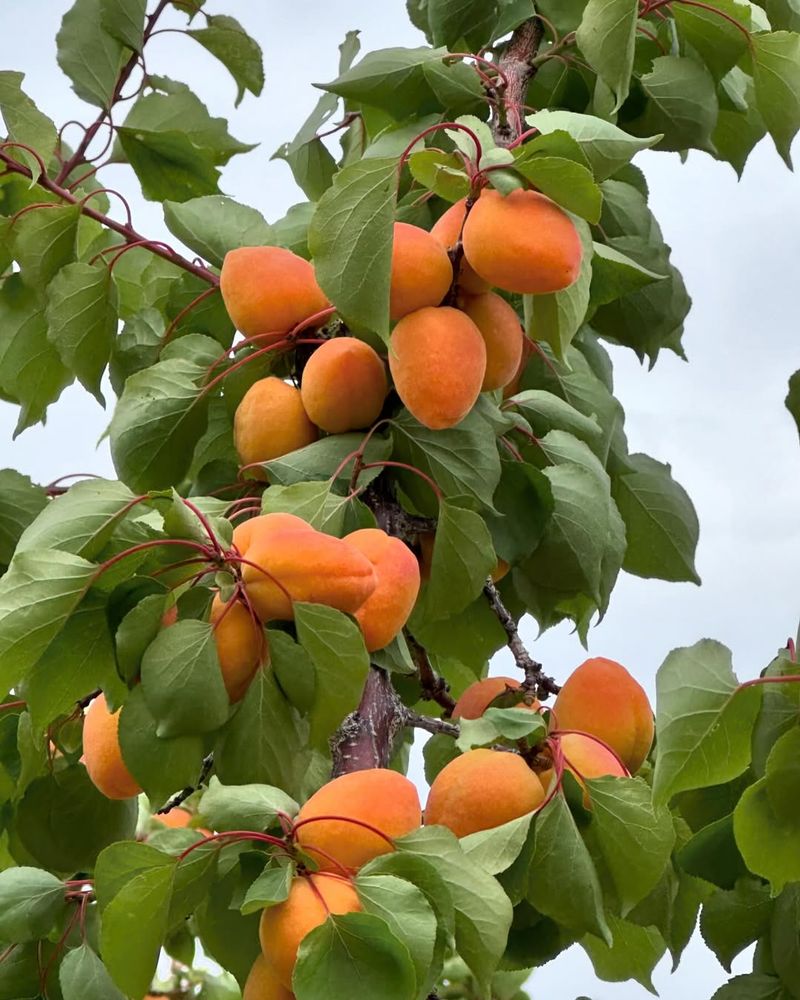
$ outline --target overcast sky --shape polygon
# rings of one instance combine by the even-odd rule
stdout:
[[[788,375],[800,367],[800,339],[796,307],[800,256],[800,181],[785,169],[768,141],[753,154],[740,184],[731,168],[695,152],[683,166],[677,155],[648,153],[638,158],[651,186],[651,203],[695,303],[684,340],[689,365],[665,352],[652,373],[642,368],[630,352],[614,349],[616,391],[626,409],[629,446],[667,462],[694,500],[702,526],[698,563],[702,588],[620,577],[607,618],[590,636],[590,652],[622,661],[653,694],[656,670],[669,650],[709,635],[729,645],[739,677],[754,677],[796,628],[800,606],[797,578],[800,450],[796,432],[783,405]],[[339,4],[317,0],[270,3],[259,0],[208,0],[209,12],[235,15],[264,47],[267,85],[260,100],[247,96],[238,110],[231,109],[236,88],[224,70],[193,41],[170,34],[155,38],[147,51],[150,71],[189,82],[214,114],[228,117],[234,137],[262,144],[253,154],[235,158],[223,173],[222,190],[274,220],[302,197],[284,163],[268,161],[280,143],[291,138],[319,96],[309,84],[335,77],[339,43],[348,29],[361,29],[363,51],[394,45],[417,45],[422,39],[406,20],[404,0],[351,0]],[[47,427],[31,429],[11,444],[17,410],[0,402],[0,467],[13,467],[44,483],[71,471],[114,475],[106,446],[94,449],[108,418],[85,392],[71,388],[50,411]],[[66,0],[4,0],[0,5],[0,68],[26,72],[25,90],[58,123],[74,118],[90,122],[95,113],[75,98],[55,62],[55,37]],[[530,987],[536,999],[640,1000],[646,993],[637,984],[601,984],[580,948],[576,948],[534,974]],[[674,977],[663,961],[654,978],[661,997],[705,1000],[728,978],[711,953],[695,939]],[[539,638],[530,618],[522,626],[523,637],[549,671],[562,680],[586,655],[568,628],[560,627]],[[142,203],[127,168],[110,168],[103,180],[133,199],[136,227],[154,238],[167,236],[158,204]],[[507,674],[514,666],[502,653],[492,670]],[[747,971],[747,961],[738,960],[734,971]],[[182,24],[176,12],[169,23]]]

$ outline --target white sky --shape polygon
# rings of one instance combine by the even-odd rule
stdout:
[[[698,564],[702,588],[620,577],[607,618],[590,636],[590,652],[621,660],[653,694],[655,672],[669,650],[710,635],[731,647],[739,677],[754,677],[796,628],[800,607],[797,569],[800,546],[797,433],[783,405],[788,376],[800,366],[800,340],[796,308],[800,254],[800,180],[785,170],[769,142],[761,143],[738,184],[732,169],[694,152],[684,166],[674,154],[645,154],[637,161],[647,174],[653,207],[695,302],[684,341],[690,365],[664,352],[653,373],[641,368],[632,353],[614,349],[617,394],[625,406],[630,447],[668,462],[697,505],[701,528]],[[262,146],[223,169],[222,190],[273,220],[302,198],[284,162],[269,163],[271,153],[294,133],[319,96],[309,84],[336,76],[338,45],[348,28],[362,30],[362,51],[395,45],[417,45],[421,37],[407,21],[403,0],[271,3],[260,0],[208,0],[209,12],[235,15],[264,48],[267,84],[260,101],[248,95],[238,110],[231,110],[236,88],[226,72],[193,41],[170,34],[155,38],[148,50],[149,71],[189,82],[213,113],[228,118],[233,136]],[[33,428],[11,443],[17,410],[0,402],[0,467],[14,467],[42,483],[75,471],[113,475],[106,445],[94,450],[108,418],[85,392],[71,388],[52,409],[46,427]],[[0,68],[26,72],[25,90],[58,123],[74,118],[89,122],[95,113],[76,99],[56,64],[54,40],[67,0],[4,0],[0,6]],[[639,985],[599,983],[581,949],[575,948],[534,974],[530,987],[535,996],[569,1000],[582,994],[594,1000],[639,1000],[647,994]],[[654,980],[662,997],[706,1000],[728,977],[696,937],[675,976],[662,961]],[[563,626],[537,640],[535,623],[527,619],[521,630],[535,656],[561,680],[586,657],[577,639]],[[157,203],[141,204],[128,168],[114,166],[103,179],[134,201],[134,222],[147,236],[168,238]],[[513,670],[511,659],[500,653],[492,669],[500,674]],[[739,959],[733,971],[747,972],[747,961]],[[174,11],[165,23],[184,23]]]

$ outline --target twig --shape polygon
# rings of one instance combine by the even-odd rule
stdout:
[[[160,815],[168,813],[173,809],[179,806],[206,783],[214,765],[214,757],[212,752],[204,758],[198,780],[194,786],[188,786],[168,800],[168,802],[161,808],[157,810],[156,815]]]
[[[456,703],[449,693],[449,686],[444,678],[438,675],[432,667],[427,652],[421,644],[407,632],[406,637],[412,658],[417,670],[424,700],[433,701],[440,705],[448,717],[452,712]]]
[[[517,665],[526,674],[522,688],[533,693],[538,697],[545,698],[551,694],[558,694],[560,688],[554,680],[543,673],[542,666],[531,657],[520,638],[516,622],[504,604],[497,588],[490,578],[484,586],[484,592],[494,613],[506,632],[507,644],[513,655]]]
[[[460,734],[460,727],[457,725],[446,720],[421,715],[406,708],[404,715],[404,723],[407,727],[418,728],[435,735],[441,734],[453,737],[458,738]]]
[[[507,80],[507,85],[498,88],[499,99],[494,108],[492,118],[492,129],[495,140],[499,146],[509,147],[522,131],[523,124],[520,112],[524,105],[528,86],[538,70],[533,61],[545,36],[545,25],[537,16],[524,22],[516,29],[501,56],[497,66]]]

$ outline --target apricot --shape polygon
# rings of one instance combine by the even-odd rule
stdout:
[[[531,341],[527,336],[523,336],[523,349],[519,364],[512,378],[503,390],[503,400],[515,395],[520,391],[522,380],[530,355],[534,349]]]
[[[577,229],[567,214],[546,196],[531,190],[514,190],[505,197],[495,190],[485,189],[464,223],[463,242],[465,256],[477,274],[491,284],[510,292],[525,293],[552,293],[566,288],[577,279],[581,267],[582,245]]]
[[[391,642],[407,622],[416,601],[420,585],[420,570],[416,557],[405,543],[381,530],[368,528],[355,531],[345,537],[344,541],[364,554],[374,566],[377,582],[373,592],[354,614],[364,637],[367,650],[372,651],[383,648]]]
[[[306,413],[299,390],[276,377],[272,376],[256,381],[245,394],[236,410],[234,418],[234,443],[242,465],[265,462],[306,446],[317,439],[318,431]]]
[[[301,397],[306,413],[313,423],[327,432],[335,434],[367,427],[377,420],[388,392],[388,383],[384,363],[374,349],[364,342],[353,337],[341,337],[327,341],[315,351],[306,365],[302,378]]]
[[[236,598],[228,604],[216,594],[211,605],[210,620],[214,628],[214,637],[223,680],[231,704],[236,703],[244,696],[266,653],[266,639],[262,628],[253,618],[245,604]]]
[[[137,796],[142,790],[129,771],[123,759],[118,737],[119,711],[110,713],[105,697],[102,693],[90,703],[85,715],[83,729],[83,760],[91,780],[101,793],[110,799],[125,799]]]
[[[330,303],[318,285],[312,264],[284,248],[269,246],[240,247],[226,254],[220,274],[220,288],[226,309],[236,328],[246,336],[265,335],[259,342],[260,347],[279,341],[299,323],[313,315],[326,309]]]
[[[164,814],[155,814],[151,817],[154,821],[170,829],[185,829],[190,828],[193,817],[192,813],[185,809],[177,807]],[[200,836],[210,836],[211,832],[207,829],[198,827],[192,828],[192,832],[196,832]]]
[[[291,530],[303,530],[314,533],[314,528],[299,516],[286,513],[275,512],[251,518],[238,525],[233,531],[232,542],[243,556],[248,551],[255,538],[265,538],[278,531]]]
[[[460,306],[478,328],[486,345],[486,369],[481,391],[488,391],[503,388],[514,378],[522,357],[524,336],[521,324],[516,312],[504,299],[492,292],[488,292],[481,295],[465,297]]]
[[[457,701],[452,713],[452,717],[455,721],[461,718],[470,720],[480,718],[495,700],[506,694],[521,690],[520,682],[511,677],[500,676],[487,678],[475,682],[468,686]],[[529,708],[534,711],[538,711],[541,706],[538,700],[534,700],[529,707],[523,700],[511,707]]]
[[[396,389],[403,403],[417,420],[428,428],[436,430],[455,426],[468,414],[480,393],[486,369],[486,345],[475,323],[461,311],[451,307],[427,307],[407,315],[396,326],[391,336],[389,355],[389,363]]]
[[[249,599],[262,622],[293,619],[293,602],[298,601],[324,604],[350,614],[354,614],[375,590],[377,579],[373,565],[366,556],[342,540],[317,531],[304,524],[302,528],[288,526],[254,533],[246,554],[247,561],[242,568],[242,574]]]
[[[425,811],[425,825],[442,825],[447,827],[458,837],[499,826],[532,811],[542,804],[545,794],[541,781],[517,753],[476,748],[449,762],[436,777],[431,787]]]
[[[464,198],[449,207],[431,229],[431,234],[448,250],[452,250],[457,244],[462,233],[466,209],[466,199]],[[460,289],[468,293],[477,294],[487,291],[490,287],[489,283],[476,274],[464,256],[462,255],[458,278],[458,285]]]
[[[259,933],[262,951],[278,980],[286,989],[290,989],[299,946],[306,935],[325,922],[329,914],[344,914],[361,911],[361,905],[355,889],[349,880],[326,873],[321,873],[294,878],[288,899],[284,902],[264,910],[260,920]]]
[[[652,709],[644,689],[622,665],[610,659],[595,657],[587,660],[572,673],[563,686],[554,704],[554,711],[559,730],[577,730],[598,737],[614,751],[633,774],[638,770],[648,755],[654,737],[654,725]]]
[[[297,815],[297,840],[300,846],[313,857],[323,871],[339,871],[340,867],[357,869],[373,858],[391,852],[393,848],[386,838],[393,839],[412,832],[421,825],[421,809],[417,789],[411,781],[397,772],[388,769],[376,768],[344,774],[327,783],[308,799]],[[380,831],[383,836],[358,824],[363,823]]]
[[[417,226],[399,222],[394,224],[390,292],[390,317],[392,322],[424,307],[439,305],[449,290],[453,276],[452,266],[445,247],[429,232]]]
[[[585,780],[607,776],[626,777],[628,773],[623,765],[613,752],[590,736],[580,733],[569,733],[560,737],[560,744],[564,759],[564,768],[572,774],[584,789],[583,802],[587,809],[591,808],[590,796],[584,785]],[[540,775],[543,787],[548,788],[555,772],[550,770]]]
[[[294,995],[282,985],[275,972],[262,953],[256,960],[249,974],[244,988],[242,1000],[294,1000]]]

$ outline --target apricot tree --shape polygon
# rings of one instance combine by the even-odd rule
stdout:
[[[663,350],[678,353],[690,300],[651,210],[639,150],[703,151],[741,171],[752,148],[768,134],[787,163],[800,120],[800,11],[795,0],[408,0],[421,45],[360,54],[355,31],[340,46],[340,69],[295,137],[278,150],[307,198],[274,223],[219,191],[220,167],[248,150],[187,86],[146,58],[148,40],[168,26],[214,55],[233,78],[237,103],[265,86],[260,48],[236,20],[199,0],[75,0],[57,36],[59,66],[92,112],[59,128],[28,96],[21,72],[0,71],[0,396],[19,407],[18,434],[39,421],[72,381],[113,407],[108,434],[118,480],[70,476],[42,486],[9,469],[0,480],[0,999],[111,1000],[151,997],[264,1000],[521,1000],[530,972],[578,942],[602,979],[651,985],[651,970],[668,950],[677,965],[699,917],[704,939],[724,966],[755,941],[754,970],[718,990],[717,1000],[800,997],[800,673],[791,639],[759,677],[738,680],[727,648],[711,639],[671,652],[658,672],[656,712],[626,667],[602,657],[542,667],[523,643],[517,622],[530,613],[542,629],[569,620],[585,645],[591,624],[607,613],[618,573],[694,583],[698,523],[690,499],[662,461],[629,451],[606,343],[655,363]],[[145,198],[161,204],[173,245],[142,235],[127,202],[103,184],[109,162],[129,165]],[[426,809],[407,774],[412,741],[424,733]],[[519,676],[487,679],[489,659],[507,646]],[[791,378],[787,407],[800,426],[800,371]],[[153,978],[161,954],[172,957],[170,979]]]

